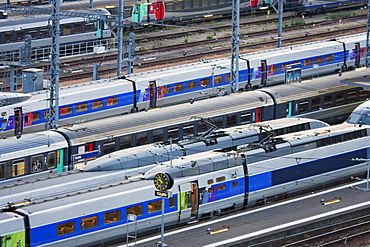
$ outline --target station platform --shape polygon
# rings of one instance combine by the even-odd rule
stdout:
[[[319,192],[313,193],[303,197],[292,199],[282,202],[250,209],[221,217],[216,217],[207,221],[186,226],[176,230],[166,231],[164,238],[164,243],[170,247],[174,246],[178,247],[199,246],[212,247],[219,246],[282,246],[291,240],[296,241],[295,237],[298,232],[309,231],[311,227],[314,229],[324,225],[334,225],[343,221],[343,217],[351,218],[359,216],[370,218],[370,192],[359,189],[354,189],[359,187],[366,188],[366,182],[362,181]],[[132,243],[128,245],[124,244],[114,246],[154,246],[160,242],[161,235],[159,234],[154,236],[143,239],[137,239],[136,244]],[[276,245],[276,239],[281,239],[280,243]]]

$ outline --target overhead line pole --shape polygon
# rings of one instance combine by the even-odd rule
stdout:
[[[119,10],[118,14],[117,31],[117,44],[118,48],[117,57],[117,76],[121,76],[122,71],[123,57],[123,28],[124,8],[124,0],[119,0]]]
[[[51,17],[52,25],[51,30],[52,28],[51,36],[52,34],[51,55],[51,62],[50,89],[49,87],[50,92],[49,103],[50,107],[46,125],[46,129],[58,129],[59,113],[59,63],[60,63],[59,59],[59,55],[60,39],[59,41],[60,33],[60,0],[52,0],[52,12]]]
[[[231,75],[230,82],[231,92],[237,92],[238,90],[238,83],[239,77],[238,79],[239,71],[239,39],[240,33],[239,29],[240,25],[240,0],[233,0],[232,3],[232,28],[231,49]]]

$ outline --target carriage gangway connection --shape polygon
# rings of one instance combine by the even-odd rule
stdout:
[[[211,220],[187,225],[179,229],[166,231],[164,235],[164,243],[170,246],[182,247],[195,246],[211,247],[220,246],[233,246],[236,244],[246,243],[250,246],[259,246],[258,241],[266,241],[268,237],[279,233],[287,238],[285,231],[297,228],[302,229],[309,224],[331,220],[339,216],[369,208],[370,204],[370,194],[369,192],[355,188],[366,187],[366,181],[357,181],[352,183],[343,185],[318,192],[313,192],[310,194],[281,202],[241,211],[221,217],[216,217]],[[137,239],[136,245],[123,243],[110,246],[113,247],[136,246],[140,247],[147,246],[152,246],[159,243],[161,238],[160,234],[145,238]]]

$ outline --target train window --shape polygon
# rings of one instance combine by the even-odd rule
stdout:
[[[179,92],[184,90],[184,85],[182,83],[174,85],[174,92]]]
[[[309,107],[308,109],[309,103],[308,105],[308,100],[303,100],[299,102],[299,113],[303,113],[308,112],[308,111]]]
[[[237,114],[231,114],[233,115],[228,115],[227,118],[227,127],[235,126],[237,123]]]
[[[43,114],[44,119],[48,119],[49,117],[49,110],[45,110]]]
[[[314,59],[314,63],[317,64],[321,64],[322,62],[322,57],[315,57]]]
[[[312,59],[305,59],[303,63],[305,67],[313,65],[312,64]]]
[[[332,95],[325,95],[324,98],[324,108],[329,108],[333,106],[333,104]]]
[[[208,179],[207,182],[207,184],[213,184],[214,183],[213,179]]]
[[[32,121],[39,121],[40,119],[40,112],[33,112],[32,115]]]
[[[61,28],[62,32],[62,35],[67,35],[72,34],[72,29],[71,24],[63,24]]]
[[[230,73],[229,73],[225,75],[225,80],[226,82],[230,82],[230,77],[231,77]]]
[[[200,86],[202,87],[206,87],[210,86],[210,79],[208,78],[204,78],[206,79],[201,79],[200,82]]]
[[[216,178],[216,182],[221,182],[226,180],[226,178],[227,177],[224,176]]]
[[[224,184],[217,186],[216,189],[218,191],[226,189],[226,185]]]
[[[57,235],[59,236],[71,233],[75,232],[74,231],[74,223],[73,221],[69,221],[71,222],[67,222],[62,224],[57,225]]]
[[[214,85],[219,84],[223,83],[222,82],[222,76],[215,76],[214,79]]]
[[[25,159],[20,159],[13,161],[12,171],[12,175],[15,176],[21,175],[25,174]]]
[[[162,200],[161,199],[148,203],[148,213],[151,213],[156,212],[161,210],[162,206]]]
[[[152,142],[156,142],[163,141],[163,129],[155,129],[157,130],[153,130],[152,133]]]
[[[238,186],[238,182],[237,181],[233,181],[235,182],[232,182],[232,187],[234,187]]]
[[[60,115],[63,116],[67,115],[72,114],[72,106],[66,106],[68,107],[64,107],[60,109]]]
[[[126,213],[126,217],[128,214],[132,214],[138,216],[142,215],[142,205],[139,205],[135,206],[127,208]]]
[[[88,103],[80,103],[82,104],[77,104],[76,107],[76,112],[80,112],[87,111],[88,109]]]
[[[116,210],[116,211],[109,212],[104,214],[104,224],[106,224],[116,222],[120,220],[120,210]]]
[[[16,37],[17,41],[23,41],[26,34],[24,30],[18,30],[16,33]]]
[[[348,94],[348,103],[352,103],[356,101],[357,101],[357,91],[355,90],[351,90],[353,91],[349,91]]]
[[[316,111],[320,109],[321,105],[321,98],[319,97],[314,97],[312,100],[312,111]]]
[[[116,96],[117,97],[107,98],[107,106],[117,105],[118,103],[118,97]]]
[[[277,65],[272,65],[273,74],[277,73],[279,70],[279,66]]]
[[[6,112],[2,112],[1,115],[2,116],[7,116],[7,113]]]
[[[201,121],[199,121],[197,122],[198,126],[198,134],[204,132],[208,130],[208,126],[203,122]]]
[[[291,65],[289,64],[291,63],[284,63],[286,64],[282,64],[282,71],[285,71],[287,66]]]
[[[369,97],[368,96],[369,91],[365,90],[362,90],[362,88],[359,92],[359,100],[365,100]]]
[[[37,155],[39,156],[35,156],[31,157],[31,172],[37,172],[42,171],[43,167],[43,155]]]
[[[179,136],[179,127],[177,126],[173,126],[175,127],[168,127],[168,138],[171,139],[175,139],[179,137],[178,134]]]
[[[13,32],[11,31],[7,32],[6,31],[4,35],[5,39],[5,42],[13,42]]]
[[[164,86],[164,95],[169,94],[171,93],[170,86]]]
[[[95,30],[94,25],[94,23],[86,23],[85,26],[85,32],[90,32]]]
[[[82,23],[74,23],[73,32],[74,34],[83,33],[83,28]]]
[[[194,124],[184,124],[183,127],[183,136],[192,135],[194,134]]]
[[[146,132],[144,133],[138,133],[136,136],[136,144],[137,146],[147,144],[148,142],[148,137]]]
[[[193,89],[197,87],[197,82],[195,81],[189,81],[191,82],[187,82],[187,89]]]
[[[49,168],[54,168],[56,165],[56,156],[55,152],[50,152],[49,154],[48,152],[47,159],[48,164],[47,162],[48,169]]]
[[[337,106],[342,105],[345,103],[345,99],[344,94],[343,92],[340,92],[336,94],[336,104]]]
[[[212,187],[208,189],[209,194],[210,193],[213,193],[214,191],[214,187],[213,189]]]
[[[0,179],[5,178],[5,173],[6,163],[0,163]]]
[[[28,35],[31,35],[31,38],[34,39],[38,39],[37,34],[38,36],[38,32],[37,28],[33,29],[29,29],[28,31]]]
[[[120,137],[120,149],[123,149],[131,147],[132,146],[131,142],[132,144],[132,136],[122,136],[124,137]]]
[[[247,112],[243,112],[241,113],[241,117],[240,121],[241,119],[241,124],[243,124],[250,123],[251,121],[251,115],[249,111]]]
[[[169,207],[171,208],[175,207],[175,198],[174,197],[170,197],[169,200]]]
[[[49,36],[49,29],[46,27],[42,27],[41,29],[40,27],[39,36],[41,38],[48,38]]]
[[[329,55],[325,56],[325,62],[328,63],[334,61],[334,55]]]
[[[88,217],[81,220],[81,230],[92,228],[97,226],[98,224],[98,216],[91,216],[93,217]]]
[[[110,153],[115,151],[115,140],[113,139],[114,140],[110,140],[103,142],[103,155]]]
[[[220,128],[223,128],[223,118],[221,117],[217,117],[213,118],[213,121],[216,126]]]
[[[104,107],[103,106],[103,100],[95,100],[97,101],[93,101],[92,104],[92,109],[96,109]]]

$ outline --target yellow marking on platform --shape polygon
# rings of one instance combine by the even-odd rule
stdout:
[[[230,229],[227,227],[225,228],[224,228],[217,230],[210,231],[210,234],[215,234],[227,231]]]
[[[324,205],[329,205],[335,203],[340,202],[340,199],[334,199],[336,200],[327,201],[322,204]]]

